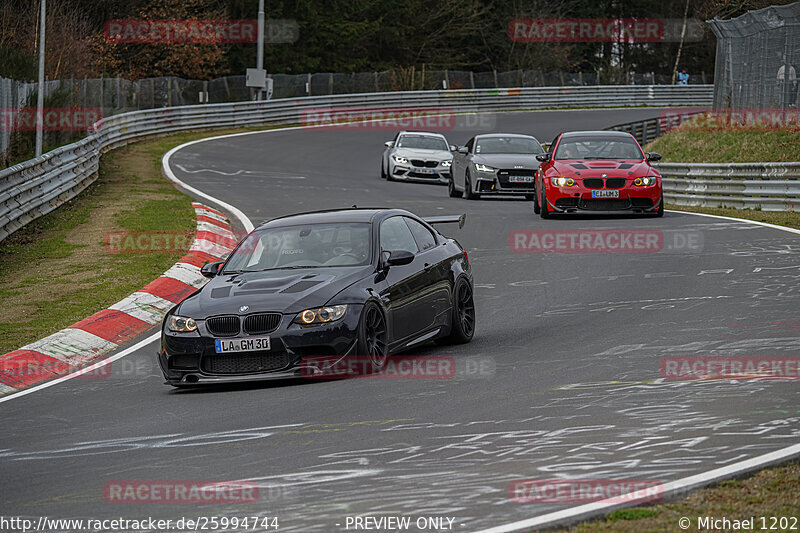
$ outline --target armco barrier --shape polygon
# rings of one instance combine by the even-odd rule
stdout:
[[[664,198],[667,203],[686,206],[747,208],[768,211],[797,211],[800,207],[800,162],[788,162],[786,163],[732,163],[724,164],[702,163],[660,163],[654,164],[663,177]]]
[[[711,106],[713,85],[670,86],[616,86],[530,87],[524,88],[366,93],[274,100],[267,102],[245,102],[165,108],[130,112],[106,118],[96,130],[80,141],[58,148],[39,157],[0,171],[0,241],[39,216],[44,215],[75,196],[93,182],[96,176],[100,154],[140,137],[184,130],[235,127],[300,122],[304,110],[312,108],[345,108],[382,109],[389,108],[440,109],[458,112],[576,107],[657,106]]]

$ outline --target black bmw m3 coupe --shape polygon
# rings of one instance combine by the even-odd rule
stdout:
[[[444,236],[431,226],[440,223],[457,223],[462,227],[466,216],[442,216],[422,218],[401,209],[350,209],[297,214],[262,223],[243,239],[225,262],[206,264],[201,271],[211,281],[167,313],[162,325],[162,340],[158,360],[168,384],[178,387],[221,382],[285,378],[307,375],[306,359],[322,356],[338,360],[348,357],[364,357],[375,372],[384,366],[389,355],[428,341],[462,343],[471,341],[475,328],[472,275],[467,253],[456,240]]]

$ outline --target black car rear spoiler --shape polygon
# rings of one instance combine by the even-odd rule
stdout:
[[[423,217],[424,221],[430,224],[453,223],[459,223],[459,230],[465,225],[466,219],[466,213],[459,215],[449,215],[437,216]]]

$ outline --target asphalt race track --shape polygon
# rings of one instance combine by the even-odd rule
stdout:
[[[510,481],[558,477],[675,480],[795,444],[800,436],[800,398],[796,381],[760,380],[677,381],[660,379],[660,363],[664,357],[737,356],[800,356],[800,248],[796,235],[750,224],[669,212],[662,218],[599,217],[540,219],[523,199],[450,200],[443,186],[384,182],[378,177],[382,143],[393,131],[298,129],[224,138],[192,145],[173,154],[171,167],[180,180],[241,209],[254,223],[293,212],[355,205],[403,207],[421,215],[469,214],[465,228],[440,227],[468,249],[476,280],[477,331],[473,343],[456,347],[422,346],[412,354],[454,356],[459,373],[452,379],[368,379],[272,383],[177,392],[164,384],[155,360],[155,343],[113,363],[113,374],[103,379],[74,379],[0,405],[0,472],[3,515],[89,518],[122,517],[278,516],[281,532],[343,531],[348,515],[451,516],[454,531],[475,531],[566,508],[574,503],[515,503],[508,497]],[[260,486],[258,504],[160,505],[106,503],[103,486],[118,480],[252,480]],[[594,230],[613,229],[662,230],[665,247],[658,253],[515,253],[508,246],[511,231],[546,229]],[[477,129],[531,133],[547,143],[561,130],[592,129],[659,115],[659,109],[636,108],[623,110],[558,111],[485,115],[445,133],[451,143],[464,144]]]

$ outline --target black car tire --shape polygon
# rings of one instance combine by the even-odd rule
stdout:
[[[451,176],[448,180],[448,193],[449,197],[453,198],[457,198],[462,196],[461,192],[459,192],[456,188],[455,190],[454,182],[454,178]]]
[[[381,163],[381,179],[386,180],[387,178],[387,173],[383,165],[383,163]]]
[[[476,320],[473,292],[472,286],[467,279],[461,277],[456,282],[453,293],[453,300],[452,321],[450,334],[446,337],[440,339],[439,344],[461,344],[470,342],[474,335]]]
[[[540,214],[540,207],[538,198],[538,194],[534,194],[533,201],[534,203],[533,208],[534,214]]]
[[[377,371],[384,367],[388,356],[388,331],[385,317],[380,307],[375,302],[367,302],[362,310],[361,316],[359,321],[357,355],[360,357],[367,357],[370,361],[372,371]]]
[[[465,183],[464,198],[471,200],[479,199],[479,195],[473,192],[472,189],[471,179],[469,169],[467,169],[465,173]]]
[[[542,219],[546,219],[550,218],[550,213],[548,209],[547,199],[546,198],[546,194],[543,189],[541,195],[540,211],[540,215]]]
[[[663,217],[664,213],[664,205],[663,192],[662,192],[660,200],[659,206],[655,214],[656,217]]]
[[[393,177],[392,178],[390,163],[387,163],[386,172],[386,180],[389,181],[395,181]]]

